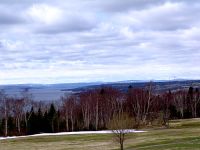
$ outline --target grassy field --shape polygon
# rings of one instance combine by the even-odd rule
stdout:
[[[128,150],[187,150],[200,150],[200,119],[188,119],[186,120],[175,120],[170,122],[170,129],[162,129],[160,128],[148,129],[145,130],[149,132],[142,133],[138,133],[130,134],[125,142],[125,149]],[[110,134],[103,134],[101,135],[75,135],[59,136],[37,137],[32,137],[16,139],[4,140],[0,141],[0,150],[118,150],[118,143],[113,142],[113,136]]]

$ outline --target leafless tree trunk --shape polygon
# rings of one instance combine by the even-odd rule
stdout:
[[[197,106],[199,105],[200,101],[200,94],[198,89],[196,89],[194,93],[194,101],[193,106],[194,104],[193,108],[194,106],[193,112],[194,110],[193,114],[193,117],[196,118],[197,116]]]
[[[8,119],[7,108],[6,99],[4,97],[4,111],[5,125],[5,136],[9,135],[8,134]]]
[[[4,135],[7,136],[8,134],[8,109],[9,111],[8,107],[8,103],[6,95],[4,90],[1,90],[0,93],[0,102],[2,103],[2,107],[5,123],[4,127],[5,125],[4,130]]]
[[[69,127],[68,114],[65,114],[66,127],[66,131],[69,131]]]
[[[91,111],[91,106],[92,102],[91,104],[92,99],[91,95],[91,91],[86,92],[88,93],[83,93],[80,98],[81,108],[83,117],[84,127],[87,129],[89,129],[89,127],[91,119],[91,114],[92,116]]]
[[[98,126],[99,116],[99,101],[97,96],[96,105],[96,107],[95,110],[96,108],[95,115],[96,113],[95,118],[95,129],[98,130]]]
[[[71,131],[74,131],[74,128],[76,116],[76,104],[77,106],[76,102],[76,98],[77,97],[73,96],[68,97],[66,94],[66,96],[62,98],[63,104],[63,111],[65,115],[66,127],[67,131],[69,131],[69,120],[71,123]]]
[[[181,118],[184,118],[184,114],[185,104],[187,97],[187,93],[184,91],[178,91],[174,93],[173,96],[173,101],[174,105],[176,108],[176,109],[180,114]]]
[[[169,91],[169,92],[162,95],[163,98],[161,103],[162,107],[163,115],[163,125],[166,125],[164,126],[169,127],[169,124],[170,112],[169,108],[171,104],[173,98],[172,97],[171,91]]]
[[[26,132],[28,132],[28,122],[31,117],[33,113],[31,110],[31,109],[33,105],[32,101],[33,97],[33,96],[30,92],[29,94],[29,89],[24,89],[21,93],[21,97],[24,103],[23,111],[23,115],[25,123],[26,128]],[[27,114],[25,113],[30,112],[28,116],[27,115]]]

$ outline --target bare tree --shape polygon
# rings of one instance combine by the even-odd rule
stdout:
[[[169,127],[169,124],[170,112],[169,108],[172,102],[172,94],[170,90],[168,93],[163,94],[162,99],[162,103],[161,103],[163,115],[163,125],[166,125],[164,126]]]
[[[92,117],[92,105],[91,107],[92,102],[92,98],[91,91],[87,91],[89,92],[83,93],[80,95],[80,102],[83,118],[84,128],[89,129],[90,122]]]
[[[20,122],[22,121],[24,115],[26,115],[25,111],[24,113],[25,101],[22,99],[14,99],[13,101],[14,105],[13,110],[16,122],[16,125],[18,133],[21,134],[21,126]]]
[[[186,106],[185,102],[186,103],[187,96],[187,92],[182,90],[178,91],[174,93],[173,94],[173,103],[176,108],[176,110],[180,113],[180,117],[183,118],[184,118],[184,111]]]
[[[200,101],[200,93],[198,88],[196,88],[193,95],[192,109],[192,114],[193,118],[196,118],[197,116],[197,106],[199,105]]]
[[[98,130],[99,122],[99,91],[97,90],[95,90],[92,95],[93,99],[93,103],[94,105],[93,109],[95,109],[93,111],[95,123],[95,130]]]
[[[136,121],[136,124],[139,126],[141,123],[145,125],[147,122],[147,118],[149,115],[151,111],[153,103],[155,99],[155,96],[153,94],[153,88],[151,83],[145,88],[147,89],[134,89],[130,88],[128,93],[127,104],[129,107],[130,112],[133,113],[134,116]]]
[[[62,111],[65,117],[63,118],[65,118],[66,126],[66,130],[69,131],[69,123],[71,123],[71,131],[74,131],[74,127],[76,118],[76,108],[77,110],[76,106],[77,108],[76,97],[74,96],[68,96],[67,94],[63,96],[62,99],[62,103],[63,103],[62,105],[63,111]]]
[[[66,129],[66,131],[69,131],[69,115],[68,111],[69,107],[68,109],[68,104],[67,99],[68,101],[68,96],[66,93],[62,98],[61,96],[62,102],[62,113],[64,117]]]
[[[121,102],[123,95],[119,91],[113,88],[107,87],[103,87],[100,92],[99,109],[99,115],[100,125],[104,127],[107,127],[108,124],[113,117],[114,115],[118,113],[120,108],[121,108],[122,100]]]
[[[76,97],[72,96],[70,98],[69,96],[68,103],[69,108],[68,106],[69,110],[68,108],[71,123],[71,131],[74,131],[75,120],[76,114],[75,115],[76,111]]]
[[[24,106],[23,109],[23,114],[26,128],[26,132],[28,132],[28,122],[31,117],[31,116],[33,113],[32,109],[33,105],[33,100],[32,102],[33,96],[29,91],[29,89],[24,89],[21,93],[21,98],[23,101]],[[31,112],[29,113],[28,114],[27,116],[27,111],[28,112]]]
[[[2,108],[1,108],[4,118],[5,122],[4,127],[4,135],[7,136],[8,134],[8,110],[9,112],[8,103],[7,97],[4,90],[1,90],[0,93],[0,101]]]
[[[130,129],[133,127],[134,123],[133,119],[128,116],[128,115],[124,113],[120,113],[122,114],[115,115],[112,119],[109,124],[109,127],[112,131],[113,132],[115,141],[119,143],[120,145],[120,149],[123,150],[124,148],[124,141],[126,140],[126,136],[129,132],[130,134]]]

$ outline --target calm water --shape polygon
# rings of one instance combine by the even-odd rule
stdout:
[[[73,92],[69,91],[62,91],[59,89],[31,89],[30,88],[29,93],[31,93],[33,97],[33,100],[40,101],[50,101],[59,100],[61,96],[63,96],[66,92],[66,94],[70,94]],[[5,90],[6,94],[10,96],[18,97],[22,96],[21,95],[22,90],[16,89],[8,89],[10,90]]]

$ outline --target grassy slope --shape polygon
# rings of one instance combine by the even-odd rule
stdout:
[[[176,150],[195,150],[200,149],[200,119],[189,119],[187,120],[179,120],[171,121],[170,129],[146,129],[149,131],[145,133],[130,134],[125,143],[125,148],[128,150]],[[113,138],[110,134],[108,135],[104,134],[102,135],[76,135],[60,136],[38,137],[33,137],[0,141],[0,150],[41,150],[80,150],[78,149],[85,150],[93,150],[93,149],[97,150],[118,149],[118,144],[113,142]]]

